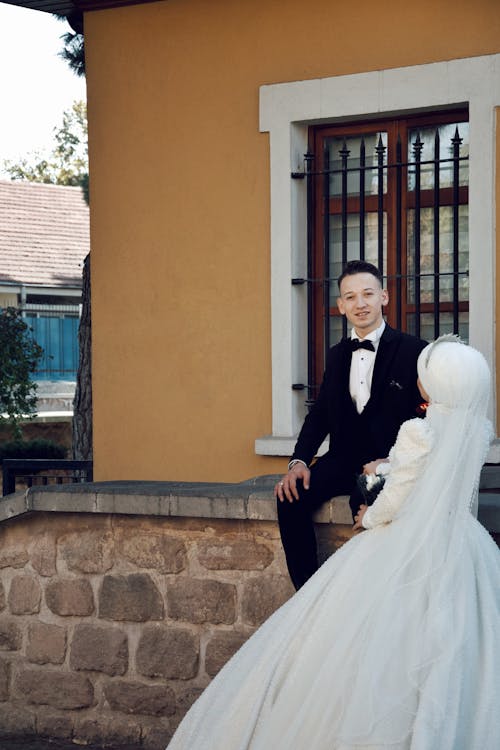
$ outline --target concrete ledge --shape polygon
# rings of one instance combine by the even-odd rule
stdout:
[[[479,496],[479,502],[478,519],[487,530],[496,534],[500,533],[500,494],[481,492]]]
[[[136,515],[151,515],[175,517],[276,521],[277,517],[273,489],[278,476],[268,475],[236,484],[210,483],[118,481],[45,486],[32,488],[6,497],[0,502],[0,522],[27,512],[69,512]],[[325,504],[316,515],[317,523],[331,523],[352,524],[352,519],[347,496],[341,496]]]
[[[23,490],[11,494],[5,497],[0,500],[0,521],[20,515],[28,511],[29,510],[28,497],[28,490]]]
[[[30,512],[56,512],[112,514],[168,517],[273,521],[277,520],[273,489],[278,476],[266,475],[235,484],[213,483],[119,481],[46,486],[33,488],[7,496],[0,501],[0,522]],[[481,482],[479,519],[488,530],[495,533],[500,533],[500,494],[487,490],[500,487],[498,467],[485,467]],[[322,524],[353,524],[347,496],[338,496],[323,505],[315,516],[316,522]]]

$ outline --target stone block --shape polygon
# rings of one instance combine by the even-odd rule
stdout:
[[[160,625],[153,626],[147,626],[143,629],[136,653],[136,668],[138,673],[148,677],[161,677],[167,679],[176,679],[187,680],[197,676],[199,661],[199,639],[188,630]]]
[[[150,721],[146,722],[142,722],[142,742],[141,747],[145,750],[165,750],[174,732],[160,720],[154,722]]]
[[[247,517],[246,500],[245,498],[230,497],[216,497],[210,499],[210,518],[233,519],[238,519],[242,520]]]
[[[316,530],[318,549],[318,559],[321,565],[347,541],[358,532],[353,531],[352,525],[338,524],[317,526]]]
[[[160,511],[160,497],[143,494],[138,489],[134,494],[130,494],[118,491],[116,493],[108,492],[97,492],[96,511],[100,513],[119,514],[123,515],[128,514],[140,516],[158,516],[163,514]]]
[[[58,540],[58,550],[60,555],[66,562],[68,569],[84,573],[106,573],[113,565],[113,536],[111,532],[103,532],[99,529],[94,530],[86,530],[65,535]]]
[[[118,718],[102,712],[97,717],[76,717],[73,732],[73,742],[84,746],[90,744],[97,747],[105,747],[109,746],[118,748],[123,746],[139,748],[141,736],[141,724],[136,720],[123,717]]]
[[[2,498],[2,502],[0,504],[0,523],[11,518],[24,514],[28,509],[27,494],[26,490],[20,490]]]
[[[12,567],[13,568],[20,568],[25,566],[29,559],[28,551],[23,543],[18,541],[12,544],[6,543],[6,545],[3,539],[0,543],[0,568]]]
[[[2,580],[1,582],[0,580],[0,611],[4,609],[5,609],[6,603],[5,591]]]
[[[10,704],[0,705],[0,738],[11,735],[15,736],[28,737],[35,734],[36,718],[34,711],[24,706],[21,707]],[[0,746],[2,748],[3,742]]]
[[[271,493],[254,493],[249,496],[247,513],[250,520],[272,521],[276,522],[277,518],[276,502]]]
[[[119,680],[110,682],[104,687],[104,695],[112,710],[132,714],[139,714],[163,716],[173,715],[176,710],[176,697],[173,689],[165,685],[150,685],[135,681],[127,681]]]
[[[16,651],[20,649],[22,644],[22,632],[18,623],[11,619],[3,618],[0,621],[0,651]]]
[[[32,487],[28,492],[28,500],[32,509],[39,512],[47,511],[49,512],[74,513],[94,513],[96,508],[96,497],[94,493],[83,490],[81,492],[69,489],[66,491],[52,491],[53,488]],[[72,485],[66,485],[65,489],[70,487]]]
[[[352,523],[353,523],[351,510],[349,504],[349,495],[340,495],[342,496],[337,496],[330,501],[332,508],[331,519],[333,524],[344,524],[352,527]]]
[[[9,692],[10,678],[11,667],[10,663],[4,659],[0,659],[0,701],[7,701],[9,696]]]
[[[39,622],[31,622],[28,627],[28,638],[26,650],[26,658],[31,662],[41,664],[60,664],[64,662],[66,651],[66,629],[56,625]]]
[[[16,691],[22,699],[32,704],[47,705],[55,708],[68,710],[86,708],[94,704],[94,693],[93,686],[89,679],[82,675],[66,673],[61,671],[54,671],[35,669],[24,669],[19,673],[15,682]]]
[[[294,589],[288,576],[264,576],[245,582],[243,589],[242,604],[242,617],[244,622],[250,625],[260,625],[294,593]]]
[[[186,567],[186,546],[181,539],[167,535],[147,533],[138,533],[136,534],[123,536],[120,546],[120,552],[127,559],[139,567],[150,569],[156,569],[163,573],[178,573]]]
[[[88,616],[94,612],[94,598],[92,588],[89,581],[86,579],[66,578],[68,579],[56,579],[49,581],[45,589],[45,598],[48,608],[55,614],[62,616]]]
[[[101,618],[120,621],[144,622],[148,620],[158,620],[163,619],[164,613],[163,599],[157,587],[149,575],[139,573],[124,576],[120,575],[109,575],[104,577],[99,593],[99,609],[98,616]]]
[[[246,519],[246,500],[242,497],[237,497],[213,496],[211,492],[209,496],[203,495],[171,495],[168,499],[168,507],[165,501],[161,505],[163,509],[168,510],[169,515],[175,517],[218,519]]]
[[[37,579],[32,576],[26,575],[18,575],[12,579],[8,597],[8,602],[11,613],[17,615],[38,613],[40,609],[41,595],[41,588]]]
[[[211,638],[206,647],[205,660],[205,671],[212,677],[216,675],[224,665],[243,644],[249,636],[248,634],[231,631],[218,633]]]
[[[182,496],[170,496],[170,514],[175,517],[202,518],[212,518],[211,505],[211,499],[206,497]]]
[[[182,620],[196,624],[206,623],[221,624],[232,624],[236,618],[236,590],[235,585],[214,580],[195,579],[184,577],[168,585],[167,590],[167,603],[169,616],[176,620]]]
[[[316,523],[328,524],[331,522],[332,512],[332,505],[331,501],[327,501],[322,504],[313,514],[313,521]]]
[[[177,708],[180,715],[183,716],[189,709],[195,701],[199,698],[203,691],[203,688],[192,687],[185,689],[177,689]]]
[[[268,547],[253,540],[247,540],[239,538],[233,540],[215,541],[201,541],[198,545],[198,560],[206,569],[223,570],[231,569],[236,570],[264,570],[273,560],[273,552]]]
[[[115,627],[103,627],[91,624],[80,624],[75,627],[71,643],[70,658],[70,668],[77,671],[84,670],[90,670],[102,672],[111,676],[125,674],[128,667],[128,643],[127,634]]]
[[[46,534],[39,536],[37,535],[30,546],[30,557],[31,565],[38,574],[45,577],[50,577],[56,575],[56,549],[55,540],[50,536]]]
[[[70,715],[51,711],[45,707],[39,710],[36,720],[36,727],[37,735],[43,737],[47,737],[51,739],[68,739],[72,737],[73,733],[73,717]]]

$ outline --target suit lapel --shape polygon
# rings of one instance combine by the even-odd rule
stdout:
[[[382,387],[387,378],[393,359],[397,351],[397,344],[399,336],[395,330],[386,325],[379,343],[373,372],[370,398],[365,408],[376,402],[378,396],[382,391]]]
[[[343,339],[339,344],[338,348],[339,356],[338,366],[334,369],[335,375],[335,382],[333,392],[338,408],[347,400],[350,400],[349,390],[350,370],[352,352],[347,339]]]

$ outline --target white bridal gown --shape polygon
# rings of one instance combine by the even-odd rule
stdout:
[[[391,452],[391,472],[384,488],[365,518],[371,529],[361,532],[335,553],[300,591],[270,617],[225,666],[186,715],[167,750],[420,750],[500,750],[499,587],[500,551],[470,511],[468,498],[455,498],[456,510],[441,512],[439,492],[429,501],[429,480],[433,480],[432,458],[438,450],[442,415],[429,411],[427,419],[406,421]],[[426,524],[418,521],[421,515],[411,513],[412,504],[425,503]],[[483,461],[488,442],[485,434],[481,451]]]

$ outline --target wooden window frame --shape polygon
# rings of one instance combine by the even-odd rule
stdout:
[[[386,229],[386,271],[389,303],[384,312],[390,325],[397,327],[396,316],[396,280],[397,270],[396,247],[396,221],[397,207],[396,170],[386,166],[396,164],[396,143],[399,134],[401,141],[403,162],[408,160],[408,133],[415,129],[469,121],[468,108],[393,117],[341,124],[313,126],[309,128],[308,141],[309,151],[316,156],[315,172],[321,169],[320,162],[325,139],[367,135],[379,132],[387,132],[387,150],[383,168],[387,176],[386,189],[383,195],[383,210],[387,218]],[[407,315],[415,312],[415,305],[407,302],[407,220],[408,212],[415,204],[415,192],[408,189],[408,172],[406,166],[402,169],[401,224],[401,330],[406,330]],[[322,285],[317,282],[310,285],[313,296],[313,312],[314,360],[312,364],[313,386],[318,387],[325,364],[324,337],[324,311]],[[314,205],[313,210],[312,242],[313,250],[312,269],[313,279],[318,280],[325,278],[323,243],[324,202],[322,196],[322,179],[316,179],[313,194]],[[451,186],[439,189],[439,207],[451,206],[453,199]],[[421,189],[420,194],[421,208],[434,206],[434,189]],[[347,197],[347,214],[359,214],[360,199],[359,194]],[[329,199],[329,215],[341,215],[341,197],[333,196]],[[365,195],[365,213],[377,211],[378,195]],[[459,205],[468,205],[468,187],[459,187]],[[420,303],[420,313],[433,312],[434,303]],[[445,312],[452,309],[452,302],[440,302],[439,312]],[[329,308],[330,317],[339,317],[340,313],[335,305]],[[466,311],[470,308],[468,302],[459,302],[459,312]],[[329,282],[336,285],[336,280]]]

